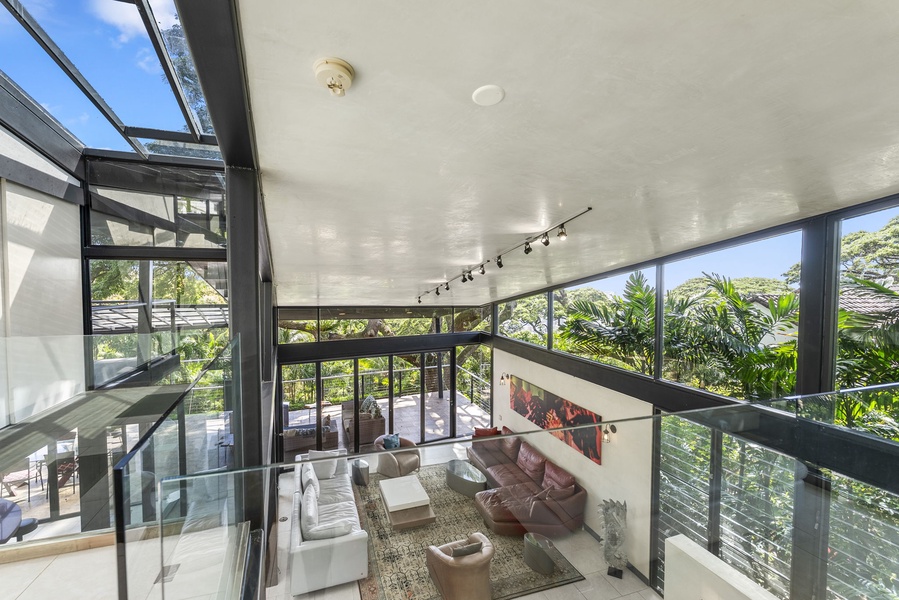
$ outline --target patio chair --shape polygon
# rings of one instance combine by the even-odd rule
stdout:
[[[30,488],[32,476],[36,477],[31,468],[31,462],[28,457],[16,462],[10,467],[8,471],[0,472],[0,483],[2,483],[2,487],[11,497],[16,495],[14,488],[19,487],[24,484],[28,485],[27,498],[30,503]]]

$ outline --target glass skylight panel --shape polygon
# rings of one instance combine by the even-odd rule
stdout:
[[[97,148],[128,151],[133,150],[129,144],[38,44],[5,9],[0,9],[0,69],[22,89],[86,146]]]
[[[179,16],[172,0],[148,0],[160,30],[176,74],[180,81],[189,104],[197,118],[198,123],[203,133],[213,134],[213,130],[205,99],[200,86],[194,63],[181,26]]]
[[[140,139],[149,153],[171,156],[197,158],[222,161],[221,152],[217,146],[161,140],[145,139]]]
[[[175,131],[185,131],[187,126],[174,94],[169,85],[139,13],[134,4],[112,0],[90,0],[86,2],[68,2],[64,0],[23,0],[24,7],[60,48],[126,125]],[[171,26],[171,19],[156,16],[166,22]]]

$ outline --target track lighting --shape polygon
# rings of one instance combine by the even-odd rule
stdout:
[[[557,230],[557,238],[561,241],[567,239],[567,233],[566,226],[568,222],[577,219],[593,210],[589,206],[558,224],[552,224],[540,234],[532,234],[523,241],[503,250],[495,257],[494,261],[499,270],[504,267],[502,256],[522,247],[525,255],[530,254],[533,250],[532,243],[538,240],[545,246],[549,246],[550,242],[549,234],[552,230]],[[440,286],[446,291],[450,291],[450,282],[460,278],[463,283],[474,280],[473,269],[464,269],[458,276],[448,279],[437,287],[426,290],[423,294],[418,296],[418,301],[420,305],[422,295],[429,294],[434,291],[436,295],[440,295]],[[476,270],[481,275],[487,275],[485,266],[491,259],[487,259],[485,263],[480,263]],[[611,427],[611,433],[614,434],[615,428]]]

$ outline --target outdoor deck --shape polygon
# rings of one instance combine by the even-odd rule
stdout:
[[[416,394],[394,398],[394,432],[418,442],[420,436],[421,418],[420,408],[421,404],[420,395]],[[425,441],[445,438],[450,435],[449,418],[449,391],[441,399],[437,392],[425,393]],[[491,415],[460,393],[456,394],[456,437],[470,436],[476,427],[489,427]],[[323,417],[330,415],[332,424],[336,424],[341,432],[338,443],[339,448],[351,448],[341,426],[341,405],[326,405],[323,409]],[[289,411],[289,426],[306,425],[315,423],[315,411],[311,409]],[[384,417],[388,419],[388,398],[378,398],[377,401]],[[385,424],[389,429],[389,421]]]

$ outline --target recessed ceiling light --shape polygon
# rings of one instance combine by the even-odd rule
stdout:
[[[491,106],[497,104],[503,100],[505,93],[503,89],[496,85],[485,85],[475,90],[472,95],[472,100],[477,104],[481,106]]]

